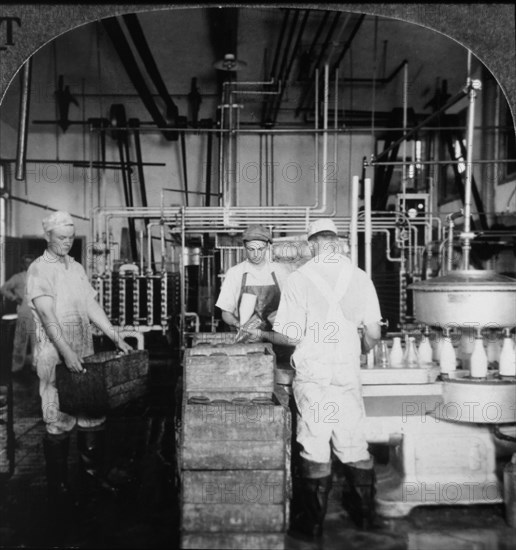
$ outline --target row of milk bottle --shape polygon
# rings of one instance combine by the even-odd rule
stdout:
[[[438,362],[442,373],[447,374],[455,371],[457,362],[455,350],[449,332],[445,330],[443,336],[437,339],[433,348],[427,335],[423,334],[420,344],[416,347],[415,337],[407,336],[405,340],[405,349],[403,349],[400,337],[394,337],[392,346],[389,351],[386,340],[382,340],[378,345],[376,355],[376,365],[381,368],[419,368],[431,365],[434,361]],[[516,376],[516,346],[510,335],[510,329],[504,329],[505,335],[499,352],[498,361],[500,376]],[[470,377],[483,378],[487,376],[489,359],[484,344],[482,336],[478,333],[474,340],[469,362]]]

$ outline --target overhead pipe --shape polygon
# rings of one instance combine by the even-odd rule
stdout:
[[[276,76],[277,66],[279,59],[280,54],[282,47],[284,37],[286,34],[287,25],[290,14],[290,9],[286,9],[284,15],[276,49],[274,56],[273,65],[270,74],[271,80],[276,80]],[[268,113],[269,107],[269,102],[268,98],[264,98],[262,106],[262,115],[261,117],[262,125],[265,125],[267,121],[266,118]]]
[[[162,78],[137,16],[135,13],[122,15],[124,20],[132,38],[134,44],[139,53],[145,67],[155,86],[161,97],[165,103],[167,110],[167,116],[177,121],[178,113],[178,109],[168,92],[166,85]]]
[[[326,26],[327,21],[331,12],[326,11],[320,24],[317,30],[309,50],[307,54],[307,59],[310,61],[315,50],[316,46],[323,31]],[[304,97],[302,97],[295,112],[295,117],[299,116],[299,114],[304,103]],[[314,77],[314,73],[316,74],[318,70],[317,65],[315,68],[310,74],[308,78],[309,86]]]
[[[288,65],[284,74],[281,72],[280,78],[281,86],[280,93],[273,103],[274,112],[272,118],[272,123],[276,122],[284,92],[286,88],[293,64],[295,60],[298,49],[309,17],[310,10],[306,10],[302,21],[298,33]]]
[[[273,113],[272,119],[273,125],[276,121],[283,97],[294,62],[296,58],[296,52],[298,51],[301,40],[304,33],[310,10],[306,10],[294,45],[288,66],[284,74],[282,73],[280,77],[281,87],[279,96],[273,101],[274,115]]]
[[[407,62],[406,58],[400,62],[400,63],[388,76],[381,78],[375,78],[377,79],[369,78],[342,78],[343,82],[353,84],[353,83],[360,84],[365,84],[372,83],[374,79],[377,86],[389,84],[397,75],[403,68]]]
[[[317,70],[323,59],[329,44],[341,15],[338,11],[335,15],[333,20],[320,51],[319,56],[315,64],[315,68]],[[296,116],[298,116],[300,111],[312,89],[313,83],[313,78],[314,72],[312,72],[309,79],[308,85],[305,89],[301,97],[301,99],[296,110]]]
[[[23,66],[20,76],[21,78],[21,89],[19,105],[19,117],[18,132],[17,149],[15,173],[15,179],[22,182],[25,178],[26,170],[26,156],[29,118],[31,86],[32,66],[32,59],[30,56]]]
[[[368,164],[373,165],[383,158],[395,148],[399,146],[404,140],[407,140],[415,134],[429,122],[444,112],[469,94],[464,88],[453,97],[444,105],[426,118],[419,124],[413,128],[402,137],[392,144],[371,160]]]
[[[150,91],[139,69],[128,42],[116,17],[103,19],[102,23],[108,34],[131,81],[141,98],[144,104],[155,123],[160,128],[165,128],[169,127],[165,119],[158,108]],[[163,136],[168,140],[176,139],[175,135],[169,131],[162,131]]]
[[[8,199],[20,202],[25,204],[52,211],[56,212],[59,210],[42,203],[40,203],[19,197],[11,195],[9,195]],[[88,221],[90,220],[90,218],[70,213],[71,216],[77,219]],[[4,196],[0,195],[0,199]]]
[[[334,70],[339,67],[342,60],[349,49],[357,33],[360,28],[365,17],[365,14],[361,14],[355,25],[352,30],[348,39],[344,45],[338,58],[332,68]]]

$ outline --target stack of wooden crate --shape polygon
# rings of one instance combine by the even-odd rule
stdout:
[[[284,400],[274,392],[275,355],[270,344],[194,344],[186,351],[185,360],[180,447],[181,489],[181,547],[185,549],[195,548],[256,549],[284,549],[284,534],[288,526],[288,516],[291,487],[290,472],[290,412]]]

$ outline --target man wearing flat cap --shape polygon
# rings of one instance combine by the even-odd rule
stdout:
[[[94,323],[122,352],[128,352],[131,348],[117,333],[95,298],[96,292],[90,284],[82,266],[68,255],[75,237],[74,221],[68,212],[56,211],[45,218],[42,223],[47,246],[46,251],[29,266],[27,274],[27,300],[32,310],[36,328],[36,342],[34,358],[40,383],[39,388],[46,431],[43,442],[48,488],[49,504],[56,509],[56,514],[65,513],[70,500],[67,476],[67,461],[71,431],[77,426],[77,440],[83,477],[96,485],[103,485],[102,470],[105,418],[91,418],[71,416],[59,410],[59,398],[56,386],[56,365],[63,362],[70,371],[79,373],[84,372],[82,358],[94,353],[90,322]]]
[[[315,220],[308,228],[308,244],[313,258],[290,275],[285,283],[272,332],[266,334],[256,331],[260,336],[277,343],[287,341],[296,346],[292,359],[295,372],[293,391],[297,409],[296,439],[300,447],[300,471],[299,498],[294,491],[294,505],[298,504],[298,512],[294,513],[290,534],[313,539],[321,536],[332,479],[331,452],[335,454],[351,489],[351,497],[342,503],[359,527],[371,526],[374,509],[374,479],[373,461],[368,449],[364,427],[365,414],[361,391],[360,372],[360,354],[373,348],[380,337],[381,314],[377,295],[373,283],[365,272],[352,264],[349,258],[340,253],[336,226],[330,218]],[[362,327],[362,343],[359,334],[358,327]]]
[[[262,225],[250,225],[244,232],[242,238],[246,257],[244,261],[230,268],[226,273],[216,305],[222,310],[222,320],[230,326],[239,329],[248,321],[257,327],[267,330],[271,330],[275,314],[279,304],[282,285],[289,273],[288,269],[281,264],[270,262],[269,257],[269,245],[272,241],[270,229]],[[240,313],[243,300],[251,304],[250,319],[240,319]]]

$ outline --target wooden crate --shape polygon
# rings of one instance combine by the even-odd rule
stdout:
[[[193,403],[194,399],[183,398],[180,454],[181,468],[185,470],[209,470],[244,469],[271,470],[286,468],[290,463],[291,417],[289,408],[280,402],[274,394],[270,394],[268,403],[250,400],[243,402],[211,400],[208,404]]]
[[[259,343],[255,344],[246,344],[215,346],[203,345],[186,350],[185,355],[184,391],[187,398],[194,396],[207,396],[211,398],[234,397],[235,392],[240,395],[251,394],[255,397],[262,396],[266,397],[271,395],[274,390],[275,355],[270,344]]]
[[[191,346],[195,347],[199,345],[233,345],[237,334],[236,332],[221,332],[215,333],[207,332],[201,333],[191,334]]]
[[[56,370],[56,381],[59,397],[59,406],[60,410],[69,414],[96,417],[103,416],[111,409],[126,403],[145,394],[147,390],[147,378],[149,366],[148,352],[144,350],[137,350],[124,354],[119,354],[115,352],[101,352],[84,358],[84,365],[86,373],[73,373],[63,364],[58,364]]]
[[[185,532],[181,534],[180,547],[183,549],[204,550],[285,550],[285,535],[282,533],[212,533],[199,532],[191,533]]]
[[[183,471],[181,486],[181,532],[227,532],[235,533],[258,532],[284,532],[287,528],[287,508],[289,500],[286,471],[282,470],[263,470]]]

